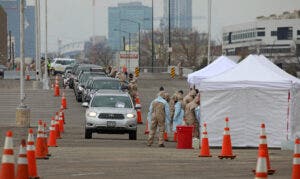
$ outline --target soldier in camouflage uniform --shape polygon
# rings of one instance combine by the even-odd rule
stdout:
[[[170,120],[169,103],[168,105],[169,98],[169,94],[165,92],[160,92],[155,100],[153,100],[151,104],[149,109],[148,118],[150,126],[150,131],[148,139],[148,144],[146,145],[151,146],[153,143],[154,137],[157,130],[157,125],[159,128],[159,147],[164,147],[164,139],[165,123],[169,124]],[[167,127],[168,128],[169,125],[166,125]],[[167,129],[167,130],[171,130],[169,129]]]
[[[194,126],[193,137],[199,138],[199,123],[196,116],[196,108],[199,106],[200,102],[200,97],[201,96],[197,95],[192,102],[188,103],[185,108],[184,118],[186,119],[185,124],[188,126]]]

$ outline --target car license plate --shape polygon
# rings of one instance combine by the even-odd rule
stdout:
[[[116,122],[114,121],[107,121],[107,127],[115,127],[116,126]]]

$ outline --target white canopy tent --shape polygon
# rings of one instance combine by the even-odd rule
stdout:
[[[266,126],[269,147],[280,147],[282,142],[292,139],[296,132],[300,130],[300,120],[296,111],[295,108],[300,106],[299,102],[296,99],[300,97],[298,92],[300,80],[290,75],[283,71],[263,56],[250,55],[234,68],[214,77],[204,80],[195,86],[201,91],[201,123],[206,122],[208,126],[209,141],[212,146],[222,146],[222,141],[224,124],[224,118],[229,116],[232,142],[232,146],[238,146],[243,147],[252,146],[257,147],[259,142],[260,124],[264,122]]]
[[[228,70],[236,66],[237,64],[225,56],[221,56],[204,68],[188,75],[188,83],[192,86],[196,84],[198,84],[204,79],[212,77],[218,75],[223,72]]]

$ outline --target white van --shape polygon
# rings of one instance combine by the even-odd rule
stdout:
[[[64,73],[66,67],[72,65],[76,63],[76,59],[62,58],[54,58],[50,65],[50,71],[51,75],[56,75],[58,73],[62,73],[60,74]]]

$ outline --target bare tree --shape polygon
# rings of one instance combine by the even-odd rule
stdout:
[[[104,66],[108,66],[112,65],[113,59],[113,52],[109,46],[108,47],[106,43],[99,43],[95,45],[88,49],[87,54],[87,56],[91,62],[95,64]]]

